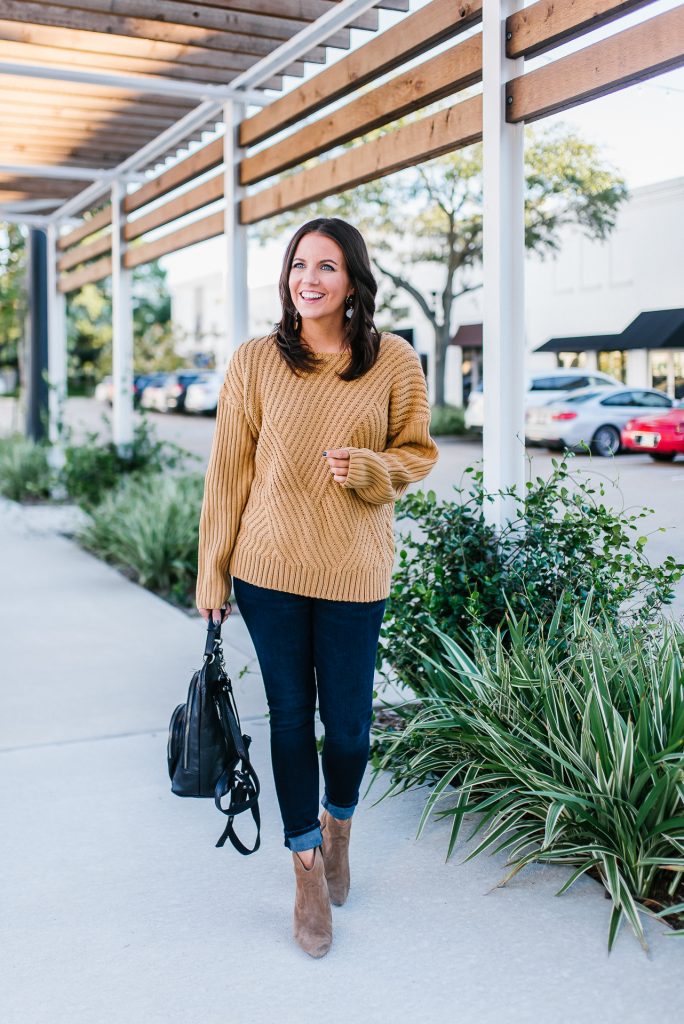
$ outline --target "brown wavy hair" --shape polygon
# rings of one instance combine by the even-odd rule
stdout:
[[[313,232],[324,235],[337,243],[343,252],[349,277],[354,290],[353,317],[343,319],[345,344],[351,354],[348,364],[338,375],[342,380],[351,380],[359,378],[372,367],[377,359],[380,343],[380,335],[374,323],[375,303],[377,283],[373,275],[365,241],[357,228],[340,218],[332,217],[321,217],[309,221],[300,227],[289,242],[284,256],[279,286],[282,315],[272,334],[282,357],[295,374],[313,371],[321,361],[301,339],[299,330],[294,327],[296,310],[290,293],[289,276],[298,244],[305,235]]]

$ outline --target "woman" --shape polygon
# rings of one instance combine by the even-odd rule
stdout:
[[[395,334],[378,334],[373,322],[376,288],[364,240],[356,228],[337,218],[319,218],[302,225],[287,246],[280,281],[282,317],[271,334],[243,342],[231,356],[218,404],[216,428],[206,478],[199,533],[197,605],[203,617],[224,621],[230,612],[231,577],[237,605],[253,640],[264,682],[269,709],[272,763],[286,846],[292,852],[296,884],[293,937],[314,958],[326,954],[333,939],[330,903],[343,904],[349,889],[348,847],[351,823],[369,753],[373,682],[380,628],[389,591],[394,555],[393,506],[411,482],[425,478],[439,456],[429,432],[430,410],[421,362],[409,343]],[[325,786],[319,819],[319,759],[314,727],[317,695],[325,736],[321,760]]]

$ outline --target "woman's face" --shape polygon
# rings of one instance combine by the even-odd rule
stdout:
[[[303,236],[298,243],[291,266],[289,281],[291,298],[303,321],[308,320],[327,321],[338,329],[343,321],[346,296],[353,293],[353,289],[342,250],[336,242],[324,235],[311,232]]]

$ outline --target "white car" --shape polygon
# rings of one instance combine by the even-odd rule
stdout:
[[[604,387],[619,386],[621,381],[600,371],[587,371],[576,369],[569,369],[536,374],[528,378],[525,399],[525,410],[584,387]],[[465,429],[481,430],[483,425],[484,399],[482,384],[471,392],[465,412]]]
[[[613,456],[621,451],[621,432],[630,420],[650,414],[663,414],[672,408],[674,403],[664,392],[654,389],[622,386],[608,391],[603,388],[588,387],[568,396],[528,410],[526,416],[526,440],[554,449],[568,448],[586,451],[585,445],[595,454],[601,456]]]
[[[219,394],[224,380],[224,375],[215,371],[206,371],[199,376],[197,380],[190,384],[187,389],[185,399],[185,411],[197,413],[216,413]]]

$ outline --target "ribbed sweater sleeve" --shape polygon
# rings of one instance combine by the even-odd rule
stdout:
[[[245,391],[243,377],[243,349],[237,349],[231,358],[218,400],[216,424],[210,457],[205,478],[204,493],[199,526],[198,569],[196,604],[198,608],[217,609],[230,598],[232,582],[228,572],[228,565],[254,475],[254,458],[256,440],[245,410]]]
[[[349,447],[350,461],[347,479],[341,486],[354,489],[366,502],[379,505],[393,502],[404,494],[410,484],[424,478],[439,459],[439,451],[429,432],[430,408],[425,377],[419,357],[410,349],[405,363],[391,389],[389,412],[387,445],[383,451],[377,452],[367,448]]]

